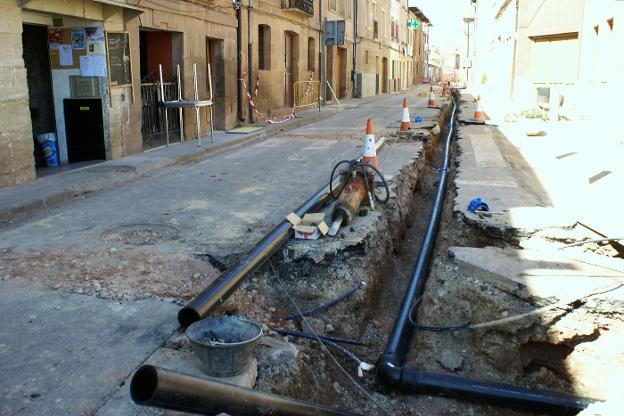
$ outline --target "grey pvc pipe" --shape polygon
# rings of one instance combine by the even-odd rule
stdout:
[[[131,398],[137,404],[181,411],[198,414],[217,414],[224,411],[231,416],[251,416],[262,415],[285,416],[350,416],[355,414],[330,408],[322,405],[300,401],[229,384],[210,379],[202,379],[149,365],[145,365],[138,369],[132,379],[130,387]]]

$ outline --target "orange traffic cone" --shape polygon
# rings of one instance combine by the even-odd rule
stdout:
[[[367,163],[375,167],[378,167],[378,161],[376,151],[375,137],[374,137],[372,120],[370,118],[367,120],[366,133],[364,140],[364,150],[362,160],[362,162]]]
[[[402,117],[400,127],[400,131],[406,131],[410,129],[410,121],[409,110],[407,100],[408,99],[404,98],[402,112]]]
[[[484,122],[485,120],[485,115],[482,108],[481,104],[480,97],[481,96],[477,95],[476,100],[476,107],[473,119],[480,122]]]
[[[427,107],[436,107],[435,98],[433,90],[433,88],[431,85],[429,95]]]

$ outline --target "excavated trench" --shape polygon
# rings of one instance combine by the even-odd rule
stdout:
[[[367,228],[360,240],[348,235],[362,233],[361,227],[346,227],[338,237],[344,242],[335,246],[335,250],[315,250],[315,242],[292,240],[250,279],[220,308],[222,312],[245,315],[266,323],[264,328],[272,340],[261,342],[256,351],[259,365],[256,389],[365,414],[421,414],[522,415],[526,412],[429,396],[406,396],[385,390],[371,372],[358,379],[355,363],[330,347],[332,358],[314,341],[276,334],[273,330],[278,328],[309,332],[311,327],[316,333],[361,341],[365,346],[345,346],[363,361],[374,364],[386,344],[413,268],[432,206],[441,154],[440,136],[432,135],[431,140],[424,143],[420,155],[393,177],[391,202],[384,208],[357,220]],[[596,340],[601,334],[595,331],[562,341],[548,339],[545,325],[538,319],[515,322],[501,329],[454,332],[416,332],[414,346],[408,356],[409,364],[424,370],[457,375],[483,381],[506,383],[519,386],[575,394],[574,377],[567,372],[569,355],[579,345]],[[516,246],[518,241],[504,241],[467,225],[453,211],[454,186],[449,186],[428,282],[421,304],[420,315],[423,324],[438,325],[488,321],[493,318],[527,311],[534,307],[524,300],[464,275],[448,255],[450,246]],[[296,310],[289,297],[303,310],[325,303],[356,286],[360,282],[367,284],[347,299],[324,311],[307,318],[309,327],[297,320],[281,319]],[[442,126],[449,115],[449,108],[444,108],[438,121]],[[457,167],[452,161],[449,176],[451,184]],[[560,319],[567,313],[559,311]]]
[[[382,350],[399,306],[431,207],[441,148],[440,135],[432,134],[430,139],[423,142],[417,158],[402,167],[399,173],[392,178],[391,188],[392,198],[387,206],[355,221],[352,226],[344,227],[336,238],[341,239],[341,244],[335,244],[335,250],[314,250],[315,242],[292,240],[266,265],[257,272],[220,308],[221,312],[244,315],[268,323],[264,331],[280,328],[310,332],[299,320],[284,321],[280,318],[295,310],[284,289],[291,295],[302,310],[327,302],[363,282],[365,286],[346,300],[323,312],[307,319],[315,332],[343,338],[358,339],[368,346],[346,346],[363,361],[374,363]],[[325,352],[315,342],[293,337],[281,337],[270,331],[278,344],[284,341],[295,344],[299,352],[296,358],[288,360],[289,347],[283,344],[266,350],[262,343],[256,351],[259,363],[257,389],[366,414],[376,414],[380,411],[369,398],[365,398]],[[385,395],[375,381],[374,372],[366,373],[362,379],[356,376],[356,364],[337,351],[332,349],[332,354],[350,375],[354,377],[386,407],[397,407],[394,395]],[[447,106],[440,113],[438,123],[443,126],[451,109]],[[397,150],[390,148],[396,137],[389,137],[385,152]],[[275,350],[284,352],[283,357],[275,357]]]

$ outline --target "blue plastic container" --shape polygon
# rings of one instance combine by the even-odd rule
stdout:
[[[37,135],[37,139],[41,146],[46,163],[47,167],[54,167],[59,166],[60,161],[59,159],[57,139],[55,133],[45,133]]]

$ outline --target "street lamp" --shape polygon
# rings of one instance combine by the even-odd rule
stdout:
[[[466,85],[469,79],[470,57],[470,24],[475,22],[475,8],[472,4],[477,3],[473,0],[466,10],[463,20],[467,25],[467,39],[466,62]]]

